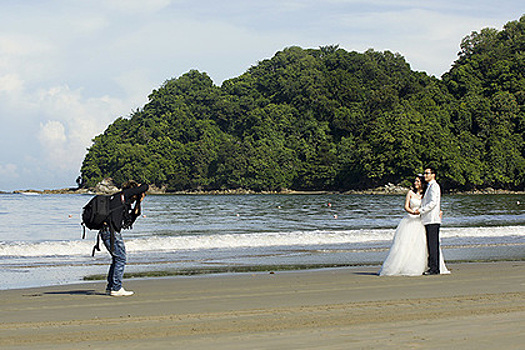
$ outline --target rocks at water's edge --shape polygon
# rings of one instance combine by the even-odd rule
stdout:
[[[388,183],[387,185],[365,190],[351,190],[344,192],[318,191],[300,191],[285,189],[278,191],[263,191],[257,192],[240,188],[236,189],[214,190],[169,191],[165,186],[160,188],[150,184],[149,194],[172,194],[195,195],[235,195],[258,194],[348,194],[395,195],[407,194],[409,188],[399,185]],[[21,190],[15,191],[12,193],[31,194],[107,194],[112,194],[121,191],[114,182],[112,178],[106,178],[91,188],[71,188],[37,191],[39,190]],[[476,190],[463,192],[454,190],[447,191],[448,194],[523,194],[523,192],[510,191],[506,190],[499,190],[490,188]]]

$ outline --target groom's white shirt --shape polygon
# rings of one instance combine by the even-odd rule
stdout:
[[[441,224],[440,209],[440,201],[441,193],[439,184],[434,180],[430,181],[423,197],[419,211],[421,216],[421,220],[423,225],[434,224]]]

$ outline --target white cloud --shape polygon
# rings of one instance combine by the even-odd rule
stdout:
[[[58,121],[49,121],[44,124],[40,123],[40,128],[39,139],[42,145],[49,148],[62,147],[64,143],[65,143],[67,139],[65,133],[65,129],[62,123]]]
[[[75,34],[80,36],[83,35],[92,35],[110,26],[110,21],[107,17],[96,14],[97,15],[85,15],[81,17],[77,16],[73,18],[68,18],[63,21],[67,23],[67,27],[74,30]]]
[[[37,55],[44,54],[49,51],[52,47],[45,42],[38,39],[38,34],[37,36],[26,34],[2,34],[0,37],[0,53],[4,56],[16,57],[32,55]]]
[[[461,39],[473,30],[478,30],[486,26],[486,20],[469,17],[464,15],[444,13],[431,9],[408,8],[404,9],[394,9],[386,11],[365,13],[358,16],[347,14],[338,15],[334,18],[335,22],[348,29],[348,39],[341,41],[342,45],[350,49],[350,45],[358,46],[358,50],[364,50],[371,48],[378,50],[388,50],[402,54],[411,64],[413,69],[425,71],[429,74],[440,76],[449,69],[456,57]]]
[[[20,83],[33,85],[46,80],[57,70],[56,65],[51,63],[56,57],[56,48],[53,43],[39,32],[33,34],[17,33],[0,33],[0,76],[9,78],[13,84],[15,78]]]
[[[19,175],[17,171],[18,169],[17,165],[8,163],[9,164],[0,164],[0,176],[3,178],[8,178],[15,179],[19,177]]]
[[[11,73],[13,74],[7,74],[3,76],[0,76],[0,93],[4,92],[5,93],[15,93],[20,92],[23,88],[24,83],[16,73]]]
[[[53,165],[59,169],[66,169],[67,167],[64,156],[66,155],[65,148],[67,139],[64,125],[58,121],[49,121],[43,125],[41,122],[38,138],[43,148],[44,156],[47,161],[51,161]]]
[[[170,5],[174,1],[170,0],[150,0],[146,1],[140,0],[107,0],[100,2],[112,10],[116,10],[127,13],[139,13],[143,14],[156,12]]]
[[[123,101],[106,96],[86,98],[82,94],[81,90],[72,90],[67,86],[58,86],[45,90],[39,91],[38,98],[40,107],[46,115],[54,120],[40,124],[39,140],[45,152],[44,157],[50,166],[62,169],[78,169],[86,149],[91,143],[91,139],[96,135],[104,131],[107,125],[113,121],[125,107]]]

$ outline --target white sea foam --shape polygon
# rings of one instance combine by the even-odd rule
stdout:
[[[336,232],[322,231],[278,233],[229,234],[202,236],[155,237],[157,238],[138,239],[130,241],[127,244],[130,250],[153,251],[181,249],[189,250],[210,249],[226,249],[252,247],[295,246],[312,246],[334,244],[357,243],[371,241],[390,239],[393,232],[392,230],[353,230]]]
[[[15,257],[26,257],[49,256],[61,256],[82,255],[86,255],[86,252],[91,252],[94,243],[90,241],[47,241],[45,242],[20,242],[0,243],[0,257],[14,256]]]
[[[325,245],[332,245],[362,243],[363,244],[391,240],[395,231],[391,229],[365,229],[361,230],[329,231],[305,231],[266,233],[194,235],[170,236],[154,236],[146,238],[126,239],[126,247],[129,252],[145,252],[187,250],[238,249],[253,247],[259,248],[283,246],[294,247],[313,247]],[[75,256],[86,255],[90,253],[93,246],[93,240],[72,240],[68,241],[19,242],[0,243],[0,257]],[[443,228],[441,232],[441,238],[460,238],[468,244],[469,237],[478,238],[488,238],[516,236],[525,236],[525,226],[505,226],[497,227]]]
[[[443,227],[440,231],[440,235],[442,238],[461,237],[494,237],[517,236],[525,236],[525,226],[498,226],[496,227],[479,227],[457,228],[451,228]]]

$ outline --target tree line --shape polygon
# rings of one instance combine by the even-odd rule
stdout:
[[[168,80],[150,94],[148,104],[126,117],[120,117],[92,141],[81,168],[81,182],[84,187],[92,186],[107,176],[119,183],[132,178],[172,190],[248,189],[257,191],[286,189],[339,191],[368,188],[390,182],[406,184],[428,164],[438,168],[438,177],[445,188],[467,190],[486,187],[523,190],[525,186],[525,76],[525,15],[518,20],[507,23],[501,31],[488,28],[473,32],[462,40],[457,60],[440,79],[412,69],[401,54],[369,50],[363,53],[345,51],[337,46],[328,46],[317,49],[287,48],[250,68],[243,74],[216,86],[206,73],[193,70],[177,78]]]

